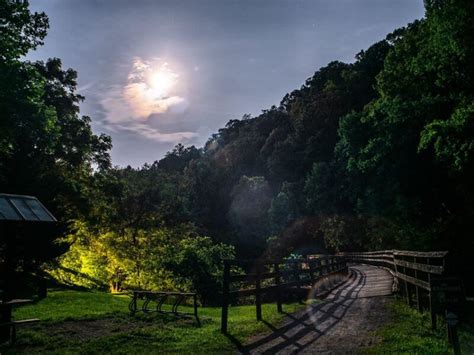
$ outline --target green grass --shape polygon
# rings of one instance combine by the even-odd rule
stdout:
[[[49,293],[47,298],[33,305],[25,306],[16,310],[14,315],[16,319],[37,318],[43,320],[38,325],[19,327],[16,344],[12,347],[0,346],[0,353],[48,353],[57,354],[80,353],[97,353],[102,352],[124,354],[153,353],[235,353],[237,348],[229,338],[220,333],[220,308],[198,308],[203,327],[197,327],[193,319],[178,319],[171,315],[153,314],[130,316],[128,312],[129,296],[118,296],[97,292],[69,291],[54,291]],[[229,332],[236,341],[243,342],[251,335],[269,332],[269,328],[264,323],[255,321],[255,306],[239,306],[229,308]],[[273,325],[277,325],[284,316],[276,312],[276,304],[264,304],[262,307],[264,320]],[[284,306],[285,312],[292,312],[302,308],[297,303]],[[179,310],[191,311],[191,308],[183,307]]]
[[[128,304],[130,301],[130,297],[126,295],[114,295],[102,292],[66,291],[50,291],[47,298],[33,305],[20,308],[15,312],[15,317],[19,319],[24,318],[39,318],[45,321],[61,321],[69,319],[73,319],[88,318],[116,312],[121,313],[128,310]]]
[[[438,319],[438,330],[431,330],[431,320],[429,312],[420,313],[399,300],[389,303],[389,310],[392,316],[392,320],[389,324],[378,331],[377,335],[382,339],[382,343],[369,351],[372,353],[380,354],[397,353],[428,354],[453,354],[452,349],[447,340],[446,328],[442,320]],[[466,324],[462,324],[459,329],[459,335],[462,354],[470,354],[474,353],[474,329]]]

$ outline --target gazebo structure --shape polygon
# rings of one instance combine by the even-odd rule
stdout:
[[[12,321],[12,307],[33,302],[29,299],[21,299],[17,298],[15,274],[18,259],[28,259],[28,254],[22,254],[22,247],[21,242],[25,243],[24,235],[42,234],[45,224],[55,224],[56,219],[36,197],[30,196],[7,194],[0,193],[0,303],[0,342],[6,341],[10,339],[10,329],[11,331],[11,339],[15,338],[16,331],[15,325],[29,323],[39,321],[36,319],[32,319],[16,321]]]

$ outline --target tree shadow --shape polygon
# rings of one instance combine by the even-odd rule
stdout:
[[[237,348],[242,354],[248,354],[253,352],[264,353],[274,353],[289,348],[292,353],[296,353],[304,349],[324,335],[332,328],[341,321],[352,304],[358,297],[360,291],[366,283],[366,276],[364,272],[356,269],[350,269],[355,277],[354,281],[346,284],[331,292],[324,303],[313,305],[308,305],[304,312],[300,312],[295,315],[284,312],[288,321],[284,325],[277,327],[264,320],[261,321],[273,332],[264,337],[245,345],[230,334],[225,334],[229,339]]]

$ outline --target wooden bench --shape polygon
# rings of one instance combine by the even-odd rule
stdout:
[[[2,323],[0,323],[0,327],[10,327],[11,329],[11,334],[10,338],[12,343],[15,342],[16,338],[16,326],[19,325],[29,324],[36,323],[40,321],[40,319],[32,318],[34,319],[29,319],[19,320]]]
[[[35,319],[15,320],[12,319],[12,311],[13,307],[22,305],[31,304],[33,301],[29,299],[11,299],[11,300],[0,302],[0,342],[11,340],[9,341],[14,342],[16,337],[16,326],[18,325],[29,324],[39,322],[39,319]]]
[[[172,314],[176,316],[188,317],[190,316],[195,318],[199,327],[200,323],[197,310],[197,294],[195,293],[176,292],[154,291],[150,291],[134,290],[132,299],[129,305],[129,309],[132,315],[139,311],[138,300],[144,300],[140,310],[145,313],[155,312]],[[178,308],[186,298],[193,298],[193,313],[182,312],[178,312]],[[171,311],[162,310],[162,307],[166,300],[173,297],[175,298]],[[150,303],[155,301],[156,305],[155,309],[150,309]]]

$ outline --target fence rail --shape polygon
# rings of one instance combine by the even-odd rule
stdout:
[[[261,306],[263,297],[269,297],[276,300],[278,312],[282,312],[283,293],[289,290],[300,293],[307,286],[312,286],[317,280],[334,273],[347,271],[346,259],[342,256],[310,255],[305,258],[275,261],[247,260],[224,260],[224,267],[221,330],[223,334],[227,332],[229,304],[240,297],[255,296],[256,318],[259,322],[262,318]]]

